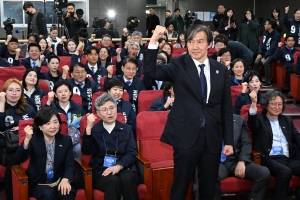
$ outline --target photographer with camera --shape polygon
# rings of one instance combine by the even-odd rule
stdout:
[[[67,3],[66,6],[66,14],[64,15],[64,19],[66,26],[67,27],[70,38],[76,36],[76,32],[80,29],[80,21],[76,12],[75,11],[75,5],[72,3]],[[66,32],[65,35],[67,35]]]
[[[83,15],[84,13],[83,9],[77,9],[76,12],[80,25],[80,28],[87,28],[88,22],[88,21],[83,19]]]
[[[192,10],[187,10],[186,15],[185,13],[185,18],[184,18],[186,26],[186,30],[191,26],[189,25],[193,24],[193,20],[197,18],[195,18],[195,13],[193,12],[190,11]]]
[[[99,19],[98,22],[97,22],[100,29],[95,29],[94,34],[96,34],[96,38],[102,38],[103,36],[103,35],[107,34],[111,36],[111,38],[115,38],[115,35],[113,31],[109,30],[110,24],[106,19]]]
[[[48,35],[46,24],[46,21],[44,15],[40,12],[36,10],[31,2],[25,2],[23,6],[23,10],[28,14],[28,27],[27,34],[34,33],[38,34],[40,38],[44,37],[45,39]]]
[[[146,25],[148,38],[151,38],[154,30],[157,25],[160,25],[160,21],[158,16],[156,14],[155,16],[155,11],[153,7],[150,7],[149,10],[149,14],[146,19]]]

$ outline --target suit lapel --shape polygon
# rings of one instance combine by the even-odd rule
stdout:
[[[196,96],[198,96],[200,101],[203,102],[202,97],[202,93],[200,85],[200,81],[198,71],[196,68],[195,64],[191,57],[188,55],[186,55],[185,58],[185,68],[187,72],[190,77],[190,78],[194,85],[199,95]]]
[[[46,168],[46,164],[47,154],[45,142],[43,134],[39,134],[37,138],[38,138],[38,155],[40,155],[39,159],[40,165],[41,167],[38,169],[45,170]],[[46,172],[41,172],[44,173]]]
[[[266,125],[269,135],[272,141],[273,141],[273,134],[270,122],[267,116],[264,114],[263,116],[265,125]]]
[[[63,142],[61,139],[60,135],[59,134],[61,133],[57,133],[55,137],[55,147],[54,162],[54,173],[58,167],[59,164],[61,159],[61,156],[64,155],[63,149],[64,151]]]
[[[211,63],[211,59],[209,57],[210,69],[210,82],[211,86],[210,93],[208,100],[208,102],[209,102],[211,95],[213,98],[214,94],[213,94],[215,90],[218,86],[218,76],[220,76],[219,73],[215,73],[218,71],[216,66],[215,65]],[[222,94],[217,94],[217,96],[220,95]]]
[[[286,139],[288,142],[289,144],[289,135],[288,134],[286,125],[285,120],[284,121],[281,115],[279,115],[278,118],[279,124],[281,129],[283,133],[286,138]]]

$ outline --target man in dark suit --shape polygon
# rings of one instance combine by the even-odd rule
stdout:
[[[230,89],[227,69],[221,64],[207,57],[208,50],[211,46],[213,38],[211,30],[206,26],[197,24],[190,27],[185,34],[185,39],[189,53],[173,59],[167,65],[156,65],[156,59],[158,52],[158,40],[166,31],[165,27],[157,26],[149,43],[148,49],[145,54],[144,71],[145,77],[150,79],[173,82],[173,87],[176,98],[174,105],[170,113],[162,136],[161,141],[173,146],[174,152],[174,181],[171,192],[171,200],[180,200],[185,199],[190,182],[197,164],[201,168],[200,172],[200,199],[214,199],[215,185],[217,179],[222,140],[224,140],[224,155],[228,156],[233,153],[233,126],[231,102]]]
[[[107,20],[103,19],[99,19],[98,22],[98,26],[99,24],[100,29],[96,29],[93,34],[96,34],[96,38],[102,38],[103,35],[107,34],[111,36],[111,38],[115,38],[114,32],[110,30],[109,29],[110,24],[109,23]]]
[[[279,200],[286,199],[287,189],[292,175],[300,176],[300,162],[297,158],[297,148],[300,149],[300,134],[295,128],[291,117],[282,115],[285,108],[285,103],[283,94],[278,91],[268,91],[260,102],[262,109],[262,114],[257,114],[257,94],[253,90],[249,95],[252,101],[249,111],[248,118],[248,126],[253,133],[254,144],[252,148],[261,154],[261,165],[265,166],[270,170],[271,174],[276,177],[274,191],[274,199]]]
[[[155,16],[155,11],[153,7],[150,7],[149,10],[149,14],[146,19],[146,25],[147,31],[146,29],[148,37],[151,38],[153,31],[157,25],[160,25],[160,21],[158,16],[156,14]]]
[[[224,179],[229,176],[235,176],[238,178],[255,181],[251,191],[250,199],[263,200],[270,180],[270,173],[268,168],[256,164],[252,162],[251,157],[252,148],[251,141],[249,134],[246,127],[246,120],[241,116],[234,114],[233,116],[234,138],[234,144],[233,146],[234,150],[234,154],[226,158],[223,156],[221,156],[219,168],[219,177],[216,186],[215,200],[222,200],[222,193],[220,185],[220,180]]]

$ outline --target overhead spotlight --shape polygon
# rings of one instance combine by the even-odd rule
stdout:
[[[108,13],[108,17],[111,18],[115,18],[116,16],[116,14],[114,10],[109,10]]]

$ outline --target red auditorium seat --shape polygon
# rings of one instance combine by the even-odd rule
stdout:
[[[14,199],[25,200],[34,200],[37,198],[29,197],[28,190],[28,178],[25,172],[28,166],[30,158],[28,160],[21,164],[22,165],[17,165],[12,167],[12,175],[13,189],[13,193]],[[84,183],[85,189],[78,189],[77,192],[75,200],[88,200],[92,199],[92,177],[91,172],[92,174],[92,169],[86,164],[82,161],[78,160],[74,160],[75,164],[76,162],[76,167],[78,167],[82,172],[84,176]],[[32,125],[34,120],[30,119],[32,120],[20,120],[19,123],[19,144],[21,144],[25,138],[25,134],[24,129],[27,125]],[[61,129],[61,133],[64,134],[68,134],[68,128],[67,121],[65,115],[61,114],[60,115],[60,116],[62,120]]]
[[[40,79],[38,83],[38,87],[41,89],[45,90],[47,94],[50,90],[50,82],[48,80],[44,79]]]
[[[232,86],[230,87],[231,89],[231,93],[232,105],[233,109],[235,106],[235,102],[238,95],[242,93],[242,86]],[[248,89],[247,90],[248,92]]]
[[[160,138],[167,120],[167,116],[169,112],[161,111],[157,111],[153,112],[149,111],[145,111],[138,114],[136,119],[137,127],[137,140],[138,150],[139,168],[143,169],[144,182],[147,188],[147,200],[162,199],[170,199],[170,192],[173,181],[174,166],[173,159],[173,148],[165,143],[160,142]],[[188,193],[186,200],[192,198],[190,191]]]
[[[80,105],[82,105],[82,100],[81,96],[80,96],[77,94],[73,94],[71,100]],[[46,104],[48,99],[48,95],[44,96],[43,95],[41,102],[42,107]]]
[[[65,64],[66,65],[70,67],[71,63],[71,56],[58,56],[60,59],[60,63],[58,69],[60,72],[63,72],[62,68]]]
[[[148,111],[154,100],[158,98],[163,98],[163,91],[161,90],[145,90],[140,92],[138,96],[138,111],[139,113],[143,111]]]
[[[287,67],[283,66],[280,65],[276,67],[277,73],[277,85],[281,88],[285,88],[286,86],[286,68]]]
[[[23,66],[12,66],[10,67],[0,67],[0,80],[4,81],[5,83],[8,79],[12,78],[16,78],[21,81],[24,74],[26,70],[27,69]]]
[[[210,56],[216,52],[215,48],[210,48],[208,51],[208,56]]]
[[[117,56],[114,56],[112,59],[112,64],[115,65],[116,65],[117,60]]]
[[[295,118],[297,119],[293,119],[293,122],[296,129],[300,132],[300,118]]]
[[[2,80],[0,80],[0,91],[2,91],[3,86],[5,82]]]
[[[173,48],[172,54],[172,58],[174,58],[180,56],[185,52],[188,50],[185,48]]]
[[[300,76],[295,74],[291,74],[290,77],[290,93],[291,95],[294,99],[294,104],[296,104],[296,99],[300,99]]]
[[[94,103],[97,98],[98,97],[107,92],[101,91],[99,92],[97,92],[92,95],[92,105],[93,103],[92,109],[92,113],[96,113],[95,106],[94,108]],[[122,99],[125,99],[123,100],[129,101],[129,95],[125,90],[123,93]]]
[[[147,194],[146,185],[144,184],[139,184],[137,189],[138,189],[139,200],[146,200],[146,192]],[[87,124],[87,115],[83,116],[80,122],[80,131],[81,139],[83,135]],[[104,200],[104,192],[100,190],[94,189],[93,188],[93,193],[94,199],[100,200]],[[118,113],[117,116],[117,120],[121,122],[121,123],[125,123],[125,119],[122,113]],[[90,159],[91,159],[91,155],[82,155],[82,161],[83,159],[85,163],[89,163]],[[97,115],[96,114],[97,118],[95,122],[96,123],[98,122],[102,119]],[[82,144],[82,139],[81,142]]]

